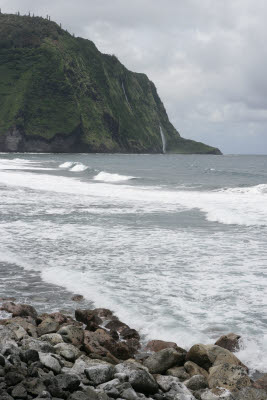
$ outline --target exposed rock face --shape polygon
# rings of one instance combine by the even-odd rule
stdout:
[[[166,151],[178,153],[221,154],[219,150],[205,144],[182,138],[170,122],[163,104],[160,99],[154,84],[144,74],[134,73],[126,69],[115,56],[100,53],[91,41],[73,37],[54,23],[38,17],[1,14],[0,20],[0,151],[15,152],[102,152],[163,153],[161,130],[163,131],[166,143]]]
[[[215,345],[222,347],[232,352],[238,351],[240,349],[239,342],[241,336],[234,333],[229,333],[229,334],[221,336],[216,342]]]

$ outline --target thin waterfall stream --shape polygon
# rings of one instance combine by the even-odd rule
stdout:
[[[166,153],[166,139],[162,128],[161,125],[159,125],[160,131],[162,142],[162,152],[165,153]]]

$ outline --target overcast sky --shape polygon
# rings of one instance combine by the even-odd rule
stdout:
[[[267,153],[267,0],[261,0],[29,0],[0,0],[1,12],[26,12],[30,11],[42,16],[49,14],[51,18],[76,35],[93,40],[101,52],[115,54],[128,69],[138,72],[144,72],[156,85],[159,94],[164,103],[171,121],[183,137],[205,142],[220,148],[225,153]]]

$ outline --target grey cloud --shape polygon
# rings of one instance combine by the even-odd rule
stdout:
[[[138,0],[134,2],[126,0],[54,0],[0,0],[3,12],[20,11],[25,14],[30,10],[37,15],[49,15],[71,32],[93,40],[101,51],[116,55],[129,69],[140,72],[145,72],[155,83],[172,121],[183,136],[202,141],[219,147],[225,152],[250,152],[267,153],[267,80],[265,76],[267,68],[267,48],[265,44],[267,29],[265,22],[267,3],[262,0],[224,0]]]

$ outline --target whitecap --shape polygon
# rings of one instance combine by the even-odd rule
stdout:
[[[87,168],[88,170],[88,166],[85,165],[81,163],[75,163],[75,165],[69,169],[71,170],[69,171],[76,172],[81,172],[86,170]]]
[[[102,171],[92,178],[95,180],[106,182],[116,182],[125,181],[133,179],[136,177],[116,174],[109,173]]]
[[[62,168],[67,169],[72,167],[75,163],[73,162],[66,162],[62,163],[60,166],[59,164],[59,168]]]

